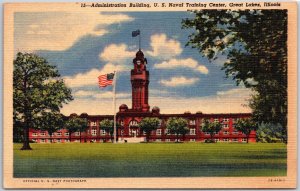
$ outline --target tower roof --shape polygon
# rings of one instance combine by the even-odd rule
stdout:
[[[144,58],[144,55],[142,51],[140,49],[136,54],[136,59],[141,60],[145,59]]]

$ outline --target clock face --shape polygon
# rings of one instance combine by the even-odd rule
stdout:
[[[141,61],[139,59],[137,62],[137,65],[140,65],[141,63]]]

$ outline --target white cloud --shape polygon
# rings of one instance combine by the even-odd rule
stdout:
[[[188,59],[171,59],[167,61],[163,61],[162,63],[156,64],[155,63],[154,68],[163,69],[180,68],[190,68],[195,70],[199,72],[204,74],[208,74],[209,72],[209,70],[204,65],[200,65],[197,61],[191,58],[186,58]]]
[[[152,47],[152,50],[145,52],[151,56],[164,59],[169,59],[182,53],[182,50],[180,42],[176,40],[172,39],[167,39],[167,38],[166,34],[155,34],[151,36],[150,46]]]
[[[212,96],[192,98],[186,98],[175,96],[150,96],[149,103],[151,107],[156,106],[160,108],[162,114],[169,114],[167,113],[178,114],[186,112],[184,111],[189,111],[193,113],[200,111],[204,113],[242,113],[251,112],[250,108],[244,105],[248,103],[247,101],[252,93],[250,89],[242,88],[235,88],[225,91],[219,91],[216,95]],[[91,115],[96,115],[113,114],[112,100],[110,99],[97,100],[93,99],[76,99],[69,103],[70,104],[65,104],[62,110],[62,114],[68,115],[74,112],[80,114],[86,112]],[[117,110],[120,105],[124,103],[131,107],[131,99],[125,98],[121,98],[117,100]]]
[[[111,63],[107,63],[102,69],[91,69],[90,71],[83,73],[79,73],[73,76],[68,76],[64,77],[65,83],[70,87],[80,87],[89,85],[93,85],[98,86],[98,76],[102,74],[111,73],[115,71],[122,72],[122,71],[126,71],[126,67],[123,65],[115,65]]]
[[[102,53],[99,54],[99,58],[102,60],[109,62],[118,63],[123,62],[127,59],[132,58],[135,56],[135,52],[134,51],[130,51],[128,50],[128,46],[125,44],[111,44],[107,46],[106,46],[102,52]]]
[[[180,86],[186,86],[194,84],[198,81],[199,81],[199,78],[187,78],[183,76],[178,76],[180,77],[172,77],[172,78],[168,80],[164,80],[164,79],[159,82],[165,86],[173,87]]]
[[[102,14],[98,12],[90,11],[92,12],[84,12],[79,13],[71,12],[60,14],[52,14],[49,16],[42,19],[37,18],[35,22],[29,21],[25,23],[16,23],[19,25],[20,29],[25,31],[21,35],[17,37],[17,46],[19,50],[27,51],[44,50],[64,50],[69,48],[81,37],[85,35],[92,35],[101,36],[109,32],[106,27],[111,24],[131,21],[134,19],[128,15],[122,14]]]

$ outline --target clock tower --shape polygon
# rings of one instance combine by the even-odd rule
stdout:
[[[131,71],[131,75],[132,93],[132,110],[134,111],[149,112],[150,107],[148,104],[148,95],[149,75],[149,70],[148,72],[146,67],[147,63],[147,59],[144,56],[143,52],[140,50],[136,53],[136,57],[133,60],[134,67]]]

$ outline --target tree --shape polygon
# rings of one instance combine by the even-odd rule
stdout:
[[[141,122],[139,124],[140,130],[141,132],[145,132],[146,134],[146,141],[149,142],[151,132],[156,129],[159,128],[160,120],[158,118],[154,117],[145,117],[147,118],[143,118]]]
[[[41,116],[37,118],[36,128],[39,128],[44,131],[47,131],[50,137],[50,141],[52,144],[52,134],[60,129],[64,128],[64,122],[63,115],[57,112],[43,112]]]
[[[114,122],[113,120],[105,119],[101,121],[100,124],[101,129],[105,130],[110,136],[111,137],[111,141],[113,142],[114,128]]]
[[[81,132],[85,131],[88,127],[88,123],[86,118],[81,118],[79,117],[75,114],[71,114],[70,116],[65,123],[65,128],[68,130],[69,134],[69,140],[71,143],[71,134],[78,131],[79,133],[80,131],[80,143],[81,141]]]
[[[286,138],[286,135],[281,133],[283,128],[280,124],[273,124],[267,123],[263,123],[261,124],[260,124],[256,132],[256,136],[257,142],[269,143],[278,142],[285,142]]]
[[[245,134],[247,139],[247,144],[248,142],[249,136],[252,130],[256,130],[258,126],[256,122],[252,121],[254,120],[250,118],[245,118],[247,119],[238,119],[235,125],[235,129],[239,131],[240,131]]]
[[[175,118],[170,118],[167,122],[166,126],[170,133],[172,134],[176,134],[176,142],[180,141],[179,140],[179,135],[182,135],[182,138],[184,138],[185,134],[188,133],[189,130],[187,126],[188,124],[187,120],[183,118],[177,118],[173,117]]]
[[[217,131],[218,133],[222,128],[222,126],[220,122],[211,122],[207,119],[204,119],[204,121],[202,125],[202,129],[200,129],[204,132],[208,132],[210,135],[211,142],[214,142],[213,138]]]
[[[29,129],[33,127],[37,127],[36,123],[38,118],[45,112],[60,112],[63,103],[67,103],[73,99],[71,95],[71,90],[65,86],[64,81],[59,78],[59,74],[55,66],[50,65],[45,59],[34,54],[24,53],[18,52],[16,58],[13,63],[14,67],[13,74],[13,99],[14,125],[17,124],[23,129],[23,146],[20,150],[31,150],[29,143]]]
[[[243,84],[254,91],[249,104],[253,111],[253,119],[260,123],[269,123],[282,125],[283,129],[281,133],[287,134],[287,32],[287,10],[200,10],[194,12],[195,18],[182,20],[183,28],[192,28],[196,30],[189,36],[189,41],[187,45],[197,48],[202,55],[207,57],[211,61],[217,59],[220,55],[227,56],[227,60],[224,64],[223,69],[227,77],[232,77],[239,84]]]

